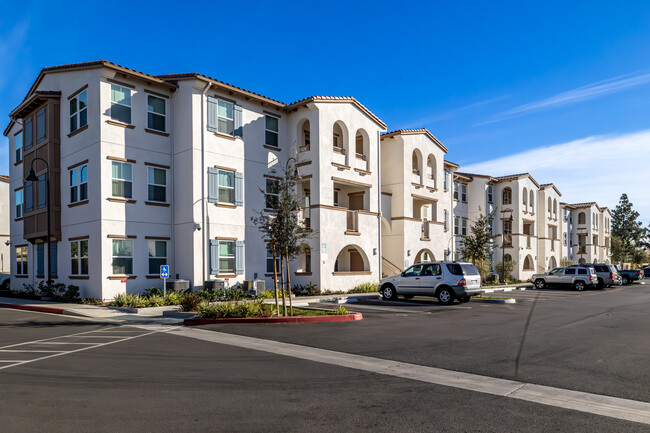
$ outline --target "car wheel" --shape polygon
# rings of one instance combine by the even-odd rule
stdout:
[[[458,299],[460,303],[466,303],[470,301],[471,297],[472,296],[463,296]]]
[[[542,279],[538,279],[535,281],[535,285],[536,289],[544,289],[546,285],[545,281]]]
[[[606,286],[605,287],[604,280],[602,278],[598,278],[597,288],[601,290],[604,290]]]
[[[584,291],[585,287],[585,283],[582,281],[576,281],[574,284],[574,289],[577,291]]]
[[[453,303],[454,299],[454,295],[453,291],[449,288],[443,288],[439,290],[437,294],[437,298],[440,303],[444,305],[449,305]]]
[[[382,296],[384,300],[396,300],[397,298],[397,294],[394,287],[389,284],[382,287]]]
[[[626,285],[629,284],[629,280],[626,276],[622,277],[622,285]]]

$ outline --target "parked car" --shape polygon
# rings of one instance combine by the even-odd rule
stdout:
[[[640,268],[644,271],[644,277],[645,279],[650,278],[650,265]]]
[[[642,269],[634,270],[622,270],[618,265],[614,265],[621,276],[623,285],[626,285],[634,281],[641,280],[645,279],[645,273]]]
[[[543,289],[547,287],[571,287],[578,291],[582,291],[589,288],[596,288],[598,285],[598,278],[595,269],[591,267],[586,267],[576,267],[556,268],[546,273],[533,275],[531,279],[537,289]]]
[[[614,285],[617,285],[617,281],[620,277],[617,270],[613,265],[603,264],[575,264],[568,267],[589,267],[594,269],[596,273],[598,280],[598,288],[602,289],[606,287],[610,287]]]
[[[470,263],[444,262],[427,262],[416,264],[405,270],[400,274],[382,279],[379,286],[379,292],[385,300],[396,300],[398,295],[408,298],[415,296],[435,296],[440,303],[447,305],[452,304],[456,298],[461,302],[468,302],[472,296],[482,294],[481,283],[481,277],[475,266]]]

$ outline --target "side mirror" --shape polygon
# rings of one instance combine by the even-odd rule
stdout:
[[[405,271],[402,271],[400,274],[401,277],[404,277],[405,275]]]

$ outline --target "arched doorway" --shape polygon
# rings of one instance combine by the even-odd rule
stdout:
[[[523,270],[525,271],[529,271],[534,270],[534,264],[531,255],[527,255],[524,261],[523,266]]]
[[[334,273],[341,273],[366,272],[370,270],[369,265],[369,261],[364,251],[359,247],[355,245],[347,245],[339,252],[336,259]]]
[[[557,267],[557,261],[555,257],[553,255],[549,260],[549,265],[548,270],[551,270]]]
[[[421,249],[417,254],[415,258],[414,263],[429,262],[435,261],[435,258],[432,252],[428,249]]]

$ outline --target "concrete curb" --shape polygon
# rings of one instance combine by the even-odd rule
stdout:
[[[354,314],[341,315],[319,316],[282,317],[248,318],[234,318],[212,319],[203,319],[199,318],[185,319],[183,324],[186,326],[192,326],[212,324],[237,323],[243,324],[246,323],[313,323],[353,321],[362,320],[363,318],[362,313],[352,313]]]
[[[528,289],[532,289],[534,287],[531,283],[526,285],[512,286],[503,286],[483,289],[483,293],[506,292],[517,290],[518,291],[523,291]]]
[[[506,304],[513,304],[517,302],[514,298],[502,299],[482,299],[472,298],[470,302],[485,303]]]
[[[111,310],[115,310],[120,312],[137,314],[156,313],[163,313],[166,311],[178,311],[181,307],[177,305],[172,306],[150,307],[139,308],[123,307],[111,307],[113,306],[104,307]]]
[[[47,307],[32,305],[13,304],[7,303],[0,303],[0,307],[16,309],[20,310],[40,312],[56,314],[63,314],[66,312],[62,309],[58,308]]]

